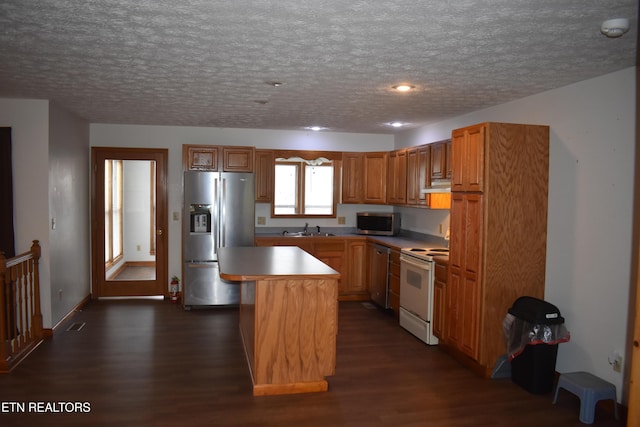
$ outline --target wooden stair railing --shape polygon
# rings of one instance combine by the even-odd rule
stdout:
[[[34,240],[29,251],[9,259],[5,258],[4,253],[0,252],[0,373],[8,373],[36,347],[41,343],[43,339],[41,306],[40,308],[39,259],[42,252],[38,240]]]

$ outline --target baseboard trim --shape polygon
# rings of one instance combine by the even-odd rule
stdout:
[[[58,329],[77,312],[82,310],[85,305],[91,300],[91,295],[88,295],[82,300],[68,313],[55,325],[50,329],[43,329],[43,338],[51,338]]]

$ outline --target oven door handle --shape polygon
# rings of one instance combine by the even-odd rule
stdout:
[[[420,269],[425,270],[431,270],[431,267],[432,261],[415,261],[407,257],[401,255],[400,257],[400,261],[402,262],[406,262],[408,264]]]

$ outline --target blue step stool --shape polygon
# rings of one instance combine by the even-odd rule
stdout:
[[[557,401],[559,389],[562,388],[572,393],[580,398],[581,403],[579,420],[583,423],[591,425],[594,421],[595,409],[597,401],[612,399],[614,402],[614,410],[615,420],[619,419],[617,404],[616,386],[587,372],[573,372],[561,374],[557,383],[553,401],[554,405]]]

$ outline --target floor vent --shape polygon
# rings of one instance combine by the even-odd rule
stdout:
[[[370,309],[374,309],[378,308],[372,303],[368,302],[363,302],[361,303],[365,308]]]
[[[66,331],[79,331],[84,327],[86,323],[82,322],[84,323],[74,323],[67,328]]]

